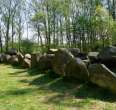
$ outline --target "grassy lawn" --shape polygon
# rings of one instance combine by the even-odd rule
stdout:
[[[28,70],[17,68],[7,65],[0,65],[0,110],[116,110],[116,96],[111,95],[107,90],[102,90],[99,88],[89,84],[83,84],[79,83],[76,81],[72,81],[65,78],[57,77],[51,74],[53,74],[54,73],[43,74],[41,74],[38,71],[38,75],[34,75],[37,73],[37,71],[33,70]]]

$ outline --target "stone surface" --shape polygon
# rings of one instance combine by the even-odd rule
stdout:
[[[113,92],[116,93],[116,74],[111,71],[103,64],[93,64],[89,66],[90,80],[91,82],[99,86],[100,87],[108,89]]]
[[[103,62],[110,62],[108,61],[112,62],[116,62],[116,47],[112,46],[108,46],[108,47],[103,48],[98,55],[98,58]]]
[[[47,53],[48,54],[54,54],[59,50],[57,49],[49,49]]]
[[[89,52],[88,55],[89,58],[91,63],[95,63],[99,62],[98,56],[99,52]]]
[[[13,57],[12,55],[9,61],[10,64],[14,65],[18,65],[19,63],[18,56],[17,55],[13,55]]]
[[[4,54],[3,57],[3,62],[5,63],[9,63],[11,56],[12,55]]]
[[[81,59],[81,60],[85,60],[89,59],[87,54],[85,53],[81,53],[83,52],[77,54],[79,55],[75,56]]]
[[[25,68],[31,68],[31,60],[30,60],[26,58],[24,58],[23,61],[22,66]]]
[[[13,48],[9,49],[6,53],[6,54],[13,55],[17,55],[18,52],[16,48]]]
[[[52,69],[52,63],[54,56],[54,54],[48,54],[41,56],[38,62],[38,69],[43,71],[46,70]]]
[[[79,57],[78,56],[80,52],[80,49],[78,48],[70,48],[66,50],[70,51],[75,57]]]
[[[4,61],[5,54],[3,53],[1,53],[0,56],[0,62],[3,63]]]
[[[30,59],[31,61],[31,54],[25,54],[25,56],[23,56],[27,59]]]
[[[31,54],[31,64],[32,68],[37,67],[37,57],[40,55],[36,53],[35,54]]]
[[[18,55],[19,64],[22,65],[24,57],[25,56],[21,53],[18,53],[17,57]]]
[[[55,54],[55,56],[52,63],[54,72],[57,74],[64,76],[65,76],[65,68],[66,64],[68,64],[70,60],[74,57],[71,53],[71,52],[66,49],[59,49]]]
[[[68,64],[66,66],[65,70],[66,76],[71,77],[73,77],[83,81],[88,81],[89,77],[89,72],[88,72],[86,64],[80,59],[78,58],[72,58]]]

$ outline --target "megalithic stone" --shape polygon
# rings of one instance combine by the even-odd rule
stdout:
[[[114,93],[116,93],[116,74],[111,71],[103,64],[93,64],[89,66],[90,80],[91,82],[99,86],[100,87],[108,89]]]

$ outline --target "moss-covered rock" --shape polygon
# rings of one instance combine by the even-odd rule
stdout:
[[[116,64],[116,47],[112,46],[108,46],[104,48],[103,48],[98,55],[98,58],[102,61],[100,62],[106,63],[115,62]]]
[[[66,75],[65,70],[66,65],[69,63],[72,58],[74,58],[74,57],[71,52],[67,49],[59,49],[55,54],[55,56],[52,63],[53,65],[53,69],[55,73],[60,75],[65,76]]]
[[[54,54],[46,54],[42,56],[41,56],[38,62],[37,63],[38,65],[38,69],[44,71],[42,70],[47,70],[52,69],[53,66],[52,65],[53,57],[54,59]]]
[[[100,87],[108,89],[113,92],[116,93],[116,74],[109,70],[105,65],[101,64],[93,64],[89,66],[90,80],[91,82],[99,86]]]
[[[30,60],[26,58],[24,58],[23,61],[22,66],[25,68],[31,68],[31,60]]]
[[[89,77],[89,72],[88,72],[86,64],[80,59],[78,58],[72,58],[68,64],[66,66],[65,70],[66,76],[71,77],[73,77],[83,81],[88,81]]]
[[[13,57],[12,55],[9,61],[10,64],[14,65],[18,65],[19,63],[18,56],[17,55],[13,55]]]

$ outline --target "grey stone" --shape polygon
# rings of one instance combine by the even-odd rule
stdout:
[[[99,86],[100,87],[108,89],[113,92],[116,93],[116,74],[111,71],[103,64],[93,64],[89,66],[90,80],[91,82]]]
[[[80,59],[78,58],[72,58],[68,64],[66,66],[65,70],[66,76],[71,77],[73,77],[83,81],[88,81],[89,77],[89,72],[88,72],[86,64]]]

